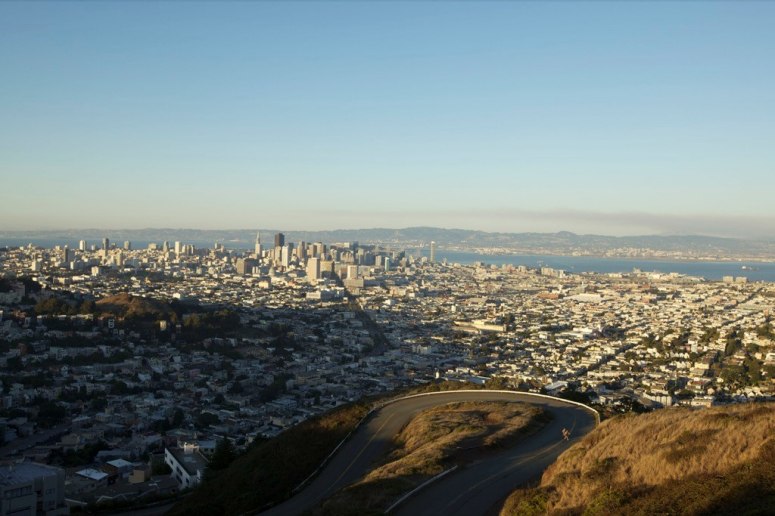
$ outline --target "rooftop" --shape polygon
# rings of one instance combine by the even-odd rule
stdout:
[[[170,448],[169,451],[172,454],[176,461],[184,467],[189,475],[196,475],[198,471],[204,471],[207,466],[207,460],[197,450],[186,454],[182,448]]]
[[[57,475],[60,469],[36,463],[22,463],[20,464],[14,464],[0,467],[0,486],[11,486],[17,484],[29,482],[37,478],[55,475]]]

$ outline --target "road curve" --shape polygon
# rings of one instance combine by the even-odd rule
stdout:
[[[542,430],[526,438],[514,447],[463,467],[424,489],[401,504],[394,512],[403,515],[483,515],[517,486],[540,476],[544,469],[575,441],[595,427],[597,420],[594,412],[587,408],[560,399],[525,393],[504,391],[466,390],[422,394],[396,400],[373,412],[340,449],[311,483],[294,497],[262,513],[268,516],[293,516],[313,507],[338,490],[356,481],[369,472],[374,464],[387,450],[394,436],[419,412],[440,405],[462,401],[514,401],[532,404],[549,412],[553,418]],[[572,429],[570,441],[562,440],[562,428]]]

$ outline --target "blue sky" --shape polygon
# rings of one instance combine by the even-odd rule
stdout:
[[[502,231],[572,231],[610,234],[689,233],[775,237],[775,30],[775,2],[708,2],[494,2],[192,3],[2,2],[0,16],[0,229],[188,227],[319,229],[428,225]]]

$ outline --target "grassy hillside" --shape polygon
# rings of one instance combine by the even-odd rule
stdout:
[[[539,487],[519,490],[510,495],[500,515],[561,514],[605,515],[612,514],[682,514],[689,515],[712,514],[775,514],[775,404],[750,404],[697,410],[674,408],[641,415],[626,415],[607,420],[561,456],[545,473]]]
[[[373,514],[381,514],[402,495],[455,464],[459,464],[479,458],[488,450],[509,446],[525,435],[540,428],[550,417],[540,409],[527,404],[502,402],[460,402],[434,408],[421,412],[396,436],[393,449],[380,464],[360,481],[335,494],[313,513],[333,516]]]
[[[456,382],[431,382],[426,384],[374,398],[365,398],[355,404],[340,407],[287,430],[271,440],[265,441],[252,447],[239,457],[226,469],[212,476],[170,511],[170,515],[192,516],[198,515],[247,513],[284,500],[292,494],[292,490],[311,474],[345,436],[352,430],[371,407],[388,399],[417,393],[479,388],[474,385]]]
[[[168,304],[154,299],[135,296],[125,293],[121,293],[100,299],[96,302],[96,306],[99,311],[108,312],[118,315],[128,317],[158,317],[166,315],[172,312]]]
[[[218,473],[194,491],[167,514],[171,516],[180,515],[188,516],[222,514],[240,514],[255,510],[287,498],[293,489],[312,473],[337,444],[353,429],[370,408],[365,402],[341,407],[323,415],[309,420],[289,429],[273,439],[258,444],[231,464],[229,468]]]

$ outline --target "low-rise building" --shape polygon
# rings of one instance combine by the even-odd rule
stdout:
[[[62,469],[35,463],[23,463],[4,466],[0,466],[0,516],[23,515],[57,516],[69,514],[69,510],[64,501],[64,488],[65,474]]]
[[[176,479],[181,490],[191,488],[199,484],[202,480],[208,462],[204,455],[201,453],[198,445],[187,443],[183,443],[183,447],[169,448],[165,448],[165,463],[172,469],[172,476]]]

